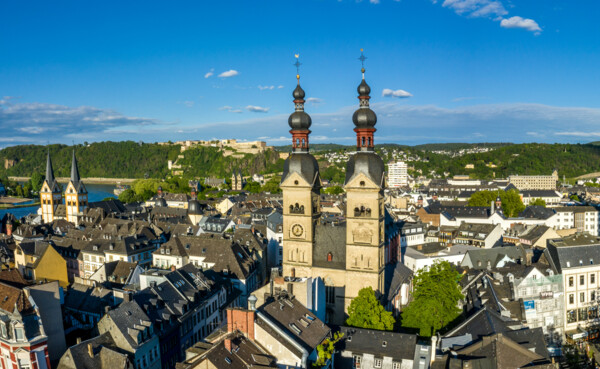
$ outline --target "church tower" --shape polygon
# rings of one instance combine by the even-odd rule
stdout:
[[[46,177],[40,191],[40,202],[42,213],[42,219],[44,223],[49,223],[53,221],[57,207],[62,203],[62,196],[60,187],[55,179],[49,149],[48,151],[47,158]]]
[[[362,54],[360,59],[363,63],[362,74],[362,80],[358,88],[359,107],[352,116],[357,140],[357,151],[350,158],[347,164],[346,174],[344,187],[347,194],[346,259],[346,305],[358,294],[359,290],[365,287],[372,287],[375,291],[384,292],[384,277],[385,261],[384,238],[384,207],[385,169],[383,161],[374,151],[374,135],[377,118],[375,113],[369,107],[370,93],[370,88],[365,79],[364,58]]]
[[[290,115],[288,122],[293,143],[292,152],[285,162],[280,186],[283,192],[283,276],[310,277],[312,273],[313,250],[315,237],[315,228],[318,222],[320,214],[320,194],[321,182],[317,160],[309,152],[309,140],[311,117],[304,111],[305,93],[299,82],[300,76],[298,72],[297,77],[298,84],[293,93],[295,111]],[[297,59],[295,66],[299,68],[300,63]]]
[[[88,204],[88,193],[83,183],[80,178],[77,161],[75,154],[75,150],[73,150],[71,173],[71,177],[69,182],[65,191],[65,197],[67,220],[77,226],[79,225],[79,217]]]

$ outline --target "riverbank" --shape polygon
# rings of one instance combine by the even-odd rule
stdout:
[[[27,204],[4,204],[0,203],[0,209],[13,209],[30,207],[39,206],[40,204],[40,202],[39,201],[31,203],[31,198],[28,202],[27,200]]]
[[[14,205],[18,205],[22,203],[28,203],[35,199],[32,199],[19,197],[5,196],[0,196],[0,206],[6,205],[10,206]]]
[[[86,184],[127,184],[131,184],[138,179],[124,178],[103,178],[90,177],[80,179]],[[25,182],[29,181],[30,177],[9,177],[10,180],[20,182]],[[61,183],[68,183],[71,178],[65,177],[59,177],[55,179]]]

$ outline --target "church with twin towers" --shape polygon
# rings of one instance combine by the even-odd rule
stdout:
[[[280,186],[283,192],[283,277],[320,277],[324,282],[328,321],[337,324],[343,324],[350,304],[362,288],[371,287],[380,296],[385,294],[386,264],[396,262],[396,256],[385,248],[385,213],[384,206],[385,168],[382,160],[374,150],[374,136],[377,117],[369,105],[371,90],[365,79],[364,59],[363,55],[362,79],[357,89],[359,106],[352,116],[356,138],[356,152],[348,160],[344,185],[346,193],[346,223],[333,226],[322,221],[320,210],[320,191],[322,186],[318,163],[309,150],[309,138],[312,119],[304,110],[305,92],[301,87],[299,73],[297,77],[298,83],[293,93],[295,109],[288,120],[292,137],[292,152],[285,162]]]

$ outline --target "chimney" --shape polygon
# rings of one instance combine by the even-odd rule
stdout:
[[[230,338],[226,338],[224,341],[225,349],[229,352],[231,353],[232,345],[231,339]]]
[[[110,310],[110,306],[108,305],[104,307],[104,310],[105,314],[109,312]]]
[[[11,236],[12,234],[12,230],[13,226],[12,222],[9,221],[9,223],[7,223],[6,228],[6,232],[7,236]]]
[[[293,296],[293,283],[288,283],[288,292],[289,296]]]
[[[295,278],[295,268],[291,268],[291,277],[294,278]]]
[[[174,265],[173,264],[170,268],[171,271],[176,271],[176,266]]]
[[[81,342],[81,337],[77,337],[76,340],[76,344],[80,344]]]
[[[88,352],[88,356],[89,354],[90,358],[94,358],[93,348],[92,343],[88,343],[87,346]]]

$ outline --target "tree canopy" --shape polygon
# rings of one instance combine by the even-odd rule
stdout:
[[[313,363],[312,368],[320,368],[326,365],[328,361],[332,358],[335,348],[335,344],[341,340],[344,334],[340,332],[335,332],[332,338],[328,338],[324,340],[321,344],[317,346],[317,360]]]
[[[471,195],[468,202],[468,206],[491,206],[491,203],[495,201],[498,196],[500,197],[502,204],[502,210],[504,214],[510,217],[515,217],[526,208],[525,207],[521,199],[518,191],[514,189],[506,191],[501,190],[497,191],[478,191]]]
[[[431,267],[419,270],[415,276],[413,282],[413,301],[406,307],[402,313],[402,326],[409,328],[419,328],[421,336],[429,337],[433,335],[442,328],[455,319],[460,315],[461,311],[458,307],[458,302],[464,298],[461,292],[458,282],[461,276],[452,266],[448,261],[436,261]]]
[[[377,298],[372,287],[367,287],[360,290],[358,296],[352,300],[348,309],[348,314],[349,316],[345,325],[361,328],[365,328],[379,330],[392,330],[395,323],[395,320],[391,312],[386,311]]]
[[[532,206],[541,206],[546,207],[546,203],[543,199],[539,198],[535,198],[534,200],[530,201],[529,205]]]

